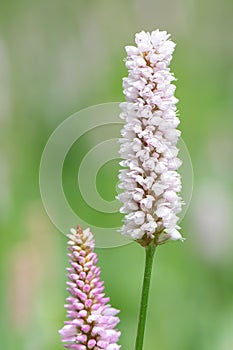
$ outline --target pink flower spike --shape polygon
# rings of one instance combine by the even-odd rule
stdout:
[[[121,213],[125,214],[124,223],[120,231],[125,236],[138,242],[143,246],[148,246],[153,240],[156,245],[162,244],[169,240],[184,240],[179,232],[178,221],[183,202],[180,196],[181,186],[181,176],[177,171],[182,163],[178,156],[179,150],[177,144],[181,133],[177,128],[179,121],[176,105],[178,101],[174,94],[176,88],[172,81],[176,80],[169,67],[176,44],[170,40],[170,35],[164,31],[155,30],[151,33],[142,31],[136,34],[135,39],[136,46],[126,46],[126,66],[129,75],[123,79],[123,90],[126,101],[120,104],[121,110],[120,118],[125,122],[121,133],[119,154],[122,160],[120,164],[125,168],[120,170],[119,177],[120,182],[119,187],[121,191],[117,197],[122,202]]]
[[[117,343],[120,336],[120,332],[114,328],[120,321],[116,315],[119,311],[108,304],[110,298],[104,298],[104,289],[103,282],[100,281],[100,268],[96,266],[98,260],[95,252],[94,254],[94,241],[93,236],[89,229],[83,230],[79,225],[77,230],[71,228],[71,233],[67,235],[69,239],[68,244],[68,254],[70,266],[68,270],[68,280],[67,284],[70,288],[66,288],[71,295],[66,299],[67,318],[71,319],[65,322],[63,328],[59,331],[65,348],[70,349],[82,350],[89,349],[102,349],[117,350],[121,348]]]

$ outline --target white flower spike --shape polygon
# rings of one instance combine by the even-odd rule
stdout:
[[[167,32],[157,30],[150,33],[142,31],[135,36],[136,46],[126,46],[127,57],[126,66],[129,72],[128,77],[123,78],[123,89],[127,101],[120,104],[122,112],[119,116],[126,122],[121,132],[120,147],[120,155],[123,160],[120,164],[125,168],[120,171],[119,179],[122,192],[117,197],[123,204],[120,212],[125,213],[124,225],[121,230],[123,235],[137,241],[146,247],[153,239],[156,245],[161,244],[169,240],[183,240],[179,230],[177,214],[181,211],[182,201],[178,194],[181,190],[181,180],[177,170],[182,163],[178,157],[178,150],[176,146],[181,132],[176,129],[180,122],[177,116],[176,104],[178,100],[174,95],[176,87],[172,83],[175,79],[169,68],[175,46]]]

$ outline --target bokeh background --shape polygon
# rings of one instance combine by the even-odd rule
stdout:
[[[177,47],[172,64],[172,69],[178,78],[176,95],[180,100],[179,105],[182,135],[191,155],[194,171],[194,191],[192,201],[187,214],[182,222],[182,233],[187,239],[185,243],[168,244],[158,249],[154,268],[144,349],[183,350],[228,350],[233,348],[233,239],[232,224],[233,194],[232,171],[233,90],[232,1],[166,0],[90,1],[72,0],[66,1],[2,0],[0,8],[0,187],[1,271],[0,334],[1,348],[11,350],[59,350],[63,348],[57,330],[61,328],[65,315],[63,307],[65,296],[66,239],[51,223],[42,205],[38,183],[40,158],[48,137],[61,122],[78,110],[99,103],[123,100],[121,78],[127,74],[124,65],[124,46],[133,43],[134,33],[141,30],[164,29],[171,33]],[[144,259],[143,249],[134,243],[122,247],[97,250],[107,293],[111,296],[111,303],[122,310],[120,327],[122,349],[133,350],[136,329]],[[116,163],[104,166],[98,177],[98,189],[107,201],[115,198]],[[67,161],[64,180],[71,203],[76,201],[69,186],[69,177],[76,173],[71,161]],[[84,139],[70,157],[73,162],[87,145],[88,140]]]

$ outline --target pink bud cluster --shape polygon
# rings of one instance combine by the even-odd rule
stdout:
[[[117,344],[120,334],[114,327],[119,323],[119,318],[115,316],[119,311],[108,304],[109,298],[105,297],[104,290],[104,282],[100,281],[100,267],[96,266],[98,260],[97,256],[94,252],[94,241],[93,236],[89,229],[83,230],[79,226],[77,230],[71,228],[71,234],[68,234],[68,248],[69,252],[68,254],[70,266],[67,270],[68,275],[67,289],[70,295],[66,300],[67,317],[69,320],[65,322],[64,327],[59,331],[65,348],[79,350],[84,350],[88,349],[99,350],[103,349],[110,350],[119,350],[121,346]]]
[[[143,31],[137,34],[135,38],[136,46],[126,46],[127,57],[125,62],[129,73],[127,77],[123,79],[123,85],[126,102],[121,103],[122,112],[119,116],[126,122],[121,132],[120,147],[120,155],[123,160],[120,164],[126,168],[121,170],[119,175],[120,183],[119,187],[123,190],[117,198],[124,203],[120,211],[125,214],[124,224],[122,228],[122,234],[134,240],[148,244],[152,239],[157,244],[161,244],[169,239],[174,240],[182,239],[177,222],[182,203],[179,194],[181,190],[181,180],[177,170],[181,164],[178,153],[177,143],[181,132],[176,129],[180,122],[177,116],[176,105],[178,101],[174,94],[176,87],[172,83],[175,79],[169,67],[175,45],[169,38],[168,32],[156,30],[150,34]]]

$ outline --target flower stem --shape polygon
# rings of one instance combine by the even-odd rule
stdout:
[[[153,260],[156,246],[153,241],[152,243],[148,245],[145,249],[146,253],[145,265],[144,276],[142,292],[141,299],[140,311],[138,325],[136,343],[135,350],[142,350],[143,346],[144,333],[145,329],[146,320],[147,312],[148,300],[150,284]]]

